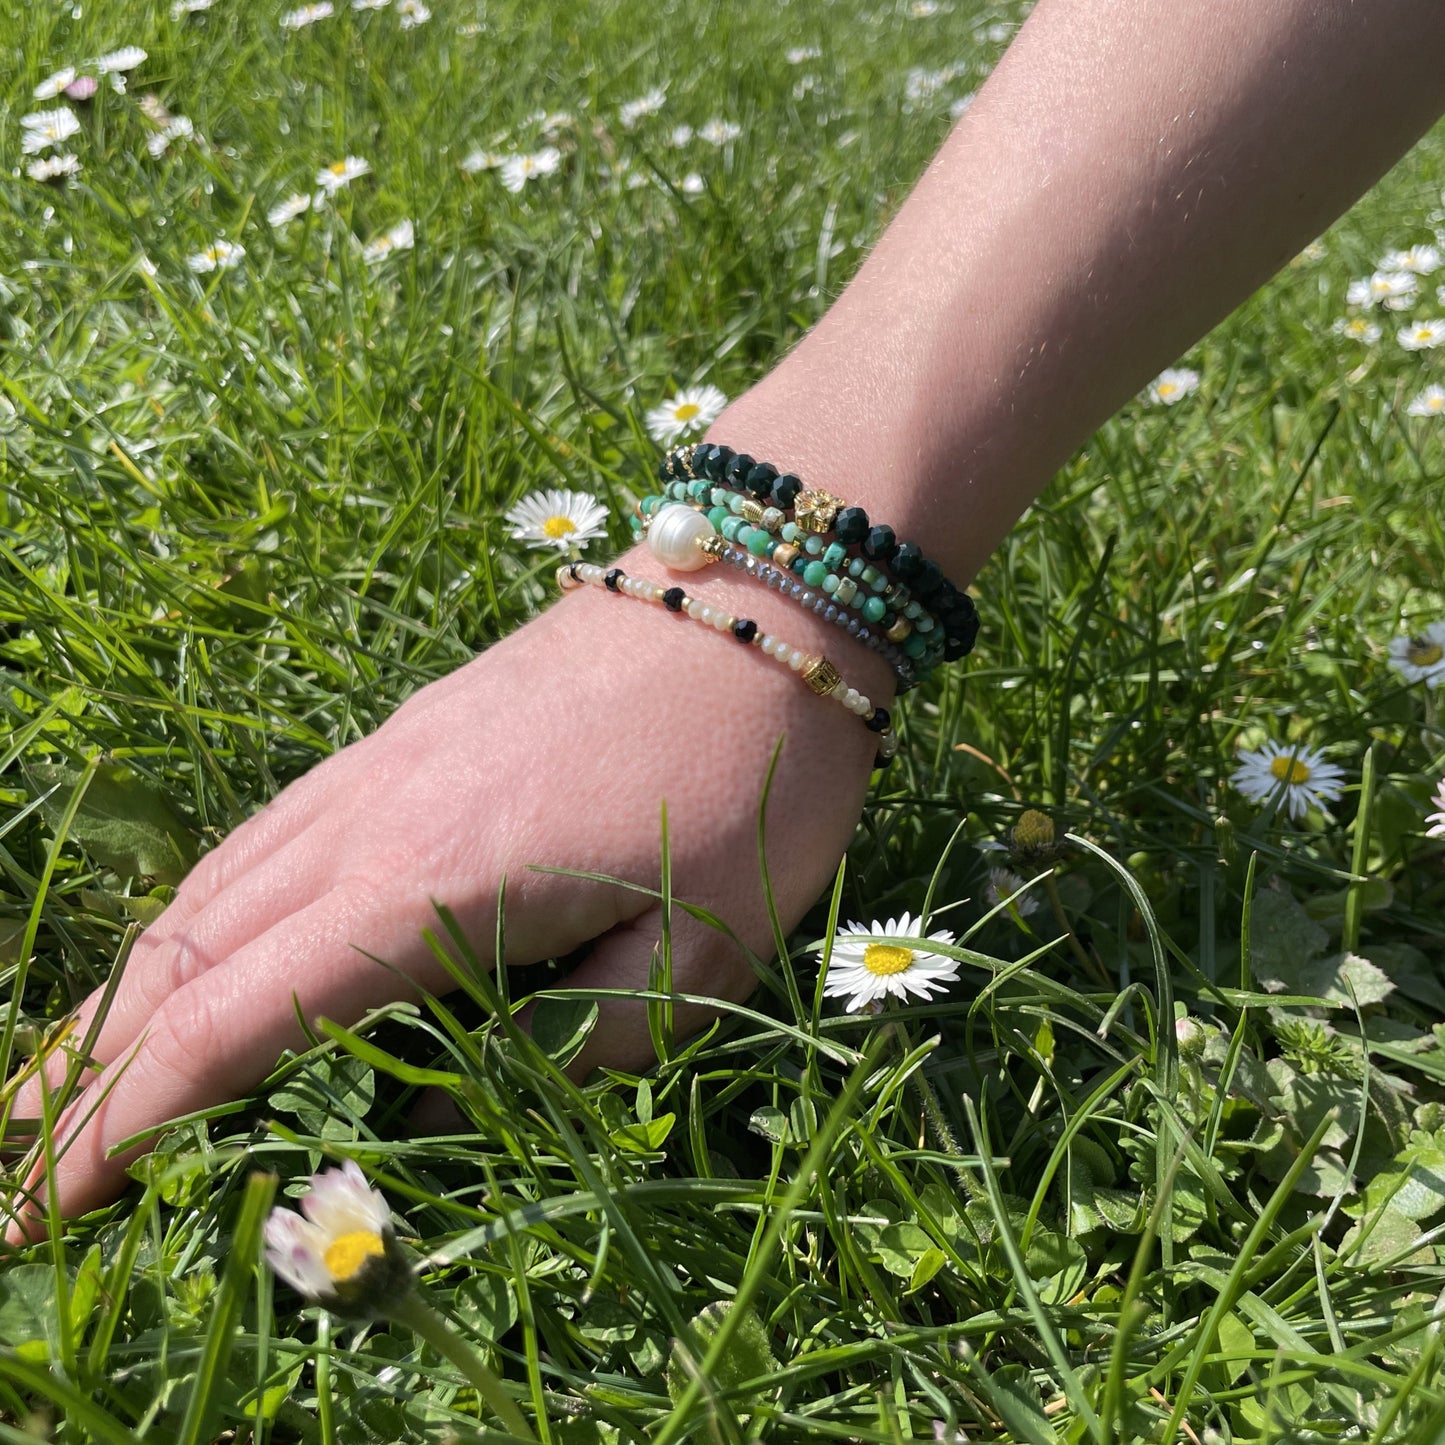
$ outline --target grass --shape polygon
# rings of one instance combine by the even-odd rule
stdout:
[[[1421,835],[1445,754],[1437,697],[1385,665],[1387,640],[1443,616],[1440,422],[1405,410],[1440,364],[1384,338],[1367,346],[1332,333],[1347,288],[1386,248],[1429,239],[1445,163],[1438,135],[1191,356],[1201,390],[1169,409],[1139,400],[1099,432],[1012,534],[977,584],[988,627],[977,659],[908,699],[903,757],[874,792],[845,867],[757,998],[648,1073],[571,1085],[559,1068],[591,1014],[545,967],[323,1037],[239,1107],[167,1131],[126,1197],[0,1271],[0,1439],[94,1441],[502,1439],[463,1377],[401,1328],[351,1326],[303,1305],[256,1264],[270,1173],[285,1190],[330,1158],[357,1157],[403,1217],[432,1298],[491,1361],[545,1441],[791,1441],[1020,1440],[1432,1441],[1445,1429],[1440,1327],[1445,1211],[1445,848]],[[136,42],[150,53],[123,97],[102,86],[74,143],[85,170],[66,190],[0,177],[0,668],[0,949],[6,1073],[95,985],[194,856],[294,778],[547,602],[547,563],[508,544],[500,513],[525,491],[560,480],[624,506],[657,458],[641,415],[691,379],[740,392],[823,310],[1002,48],[1011,8],[559,7],[437,2],[431,22],[403,31],[394,8],[283,32],[276,7],[233,3],[177,20],[149,0],[17,10],[0,129],[13,156],[33,86],[66,61]],[[822,1008],[811,945],[839,919],[877,919],[926,901],[961,938],[962,983],[945,998],[876,1020]],[[1271,737],[1323,746],[1351,784],[1333,811],[1294,823],[1230,789],[1235,752]],[[535,149],[545,108],[564,164],[515,195],[458,165],[473,148]],[[330,208],[273,231],[265,210],[348,153],[373,168]],[[418,1139],[404,1125],[419,1086],[443,1082],[476,1128]],[[149,157],[143,94],[192,119],[201,139]],[[990,862],[1031,875],[1038,912],[984,903]],[[417,247],[368,266],[357,243],[410,216]],[[744,128],[728,146],[670,144],[672,127],[723,116]],[[196,276],[186,260],[221,236],[247,247],[237,269]],[[1012,832],[1028,806],[1050,815],[1057,842],[1025,849]],[[665,82],[663,111],[625,130],[618,107]],[[511,1026],[508,1008],[542,990],[534,1038]],[[436,946],[462,967],[467,945],[438,920]]]

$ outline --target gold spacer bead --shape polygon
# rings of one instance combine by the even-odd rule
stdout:
[[[679,449],[678,455],[682,465],[687,474],[695,479],[696,475],[691,467],[697,444],[693,443]]]
[[[781,543],[774,550],[770,559],[773,565],[784,570],[789,569],[799,554],[799,548],[793,544]]]
[[[740,504],[738,515],[742,516],[745,520],[756,525],[761,522],[764,509],[762,504],[752,499],[746,499]]]
[[[894,625],[886,630],[885,635],[888,640],[896,643],[904,641],[911,633],[913,629],[911,621],[907,618],[900,615]]]
[[[836,668],[826,657],[819,655],[810,658],[803,666],[800,672],[801,677],[815,694],[825,697],[831,695],[842,681],[841,675]]]
[[[837,512],[845,505],[842,499],[820,489],[806,489],[798,494],[794,506],[794,519],[800,531],[821,535],[833,530]]]
[[[716,533],[702,541],[699,545],[699,550],[713,561],[718,560],[727,546],[726,540]]]

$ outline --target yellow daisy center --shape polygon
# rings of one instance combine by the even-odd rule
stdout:
[[[346,174],[349,164],[345,161],[339,161],[332,164],[329,168],[330,173],[338,177]]]
[[[1016,848],[1025,850],[1046,847],[1054,843],[1055,831],[1052,819],[1046,814],[1036,809],[1027,809],[1020,816],[1012,832],[1012,840]]]
[[[341,1234],[327,1246],[323,1256],[323,1261],[332,1278],[339,1283],[348,1282],[357,1276],[370,1258],[383,1256],[386,1248],[380,1235],[372,1231],[360,1230]]]
[[[876,976],[891,976],[907,970],[912,965],[915,955],[912,950],[902,946],[890,944],[870,943],[865,948],[863,962],[865,969]]]
[[[695,402],[685,402],[677,406],[673,412],[677,421],[689,421],[696,417],[702,408]]]
[[[1271,761],[1270,770],[1275,779],[1286,782],[1290,785],[1302,785],[1308,782],[1311,776],[1310,768],[1294,757],[1278,756]]]
[[[1160,397],[1165,398],[1172,396],[1178,389],[1175,383],[1166,381],[1159,384],[1157,389]]]
[[[542,524],[542,531],[547,538],[554,540],[560,539],[576,531],[576,524],[570,517],[563,515],[555,515],[547,518]]]
[[[1419,667],[1429,667],[1438,663],[1445,655],[1445,647],[1422,637],[1412,638],[1406,650],[1406,658],[1412,664]]]

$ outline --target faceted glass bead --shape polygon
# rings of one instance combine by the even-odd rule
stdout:
[[[786,510],[792,508],[802,488],[801,480],[791,473],[778,476],[772,487],[772,500],[778,506]]]
[[[838,512],[834,525],[834,534],[838,541],[850,545],[858,543],[866,536],[869,526],[869,522],[866,512],[861,507],[846,507]]]
[[[724,473],[725,480],[731,485],[737,488],[745,489],[747,475],[754,465],[754,459],[749,455],[744,453],[733,455],[727,463]]]
[[[896,550],[896,538],[893,529],[887,525],[879,524],[870,528],[862,543],[863,554],[872,560],[887,562]]]
[[[921,549],[911,541],[898,544],[890,561],[891,569],[895,577],[905,581],[915,577],[923,560]]]

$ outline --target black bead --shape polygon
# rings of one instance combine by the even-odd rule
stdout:
[[[897,549],[896,537],[893,529],[885,524],[879,524],[870,528],[862,542],[862,554],[871,561],[887,563]]]
[[[692,476],[700,478],[706,476],[707,464],[707,459],[712,450],[711,444],[703,442],[696,445],[692,454],[691,467]]]
[[[903,581],[910,580],[916,576],[924,559],[920,548],[912,542],[903,542],[898,544],[890,561],[890,569],[896,580]]]
[[[727,463],[724,472],[724,478],[728,484],[740,490],[746,489],[746,477],[755,463],[753,457],[745,454],[734,454]]]
[[[891,719],[888,711],[880,707],[875,709],[872,715],[865,721],[865,725],[870,731],[881,732],[889,726]]]
[[[664,483],[671,480],[670,463],[670,458],[665,457],[658,465],[656,473],[658,480]]]
[[[954,584],[945,577],[934,592],[931,600],[932,604],[932,610],[937,614],[949,613],[955,609],[960,594]]]
[[[681,480],[686,479],[688,474],[681,452],[672,452],[668,458],[670,474],[674,479]]]
[[[767,462],[756,463],[749,469],[744,484],[749,491],[760,500],[765,501],[771,497],[772,487],[778,475],[776,468]]]
[[[713,444],[705,461],[705,470],[707,478],[716,482],[720,482],[724,479],[727,465],[731,462],[734,454],[731,449],[725,446]]]
[[[680,612],[686,599],[684,590],[680,587],[673,587],[665,591],[662,598],[664,605],[669,611]]]
[[[791,474],[783,474],[777,478],[772,487],[772,500],[775,505],[784,510],[791,510],[802,487],[801,479]]]
[[[861,507],[845,507],[837,513],[834,525],[834,535],[839,542],[849,545],[861,542],[868,532],[869,522],[866,512]]]
[[[579,570],[580,563],[575,561],[569,564],[569,575],[572,581],[580,581]]]
[[[618,591],[618,583],[625,574],[621,568],[611,568],[604,576],[604,584],[606,588],[614,593]]]
[[[937,563],[924,558],[913,581],[913,588],[916,596],[926,602],[930,600],[944,580],[942,572]]]
[[[741,643],[750,644],[754,639],[758,630],[757,624],[754,620],[744,619],[734,624],[733,634]]]
[[[971,652],[975,644],[979,629],[979,619],[975,616],[972,620],[971,625],[955,634],[950,634],[945,642],[943,655],[945,661],[955,661]]]
[[[883,756],[880,752],[874,756],[873,770],[884,770],[888,768],[892,762],[892,758]]]

